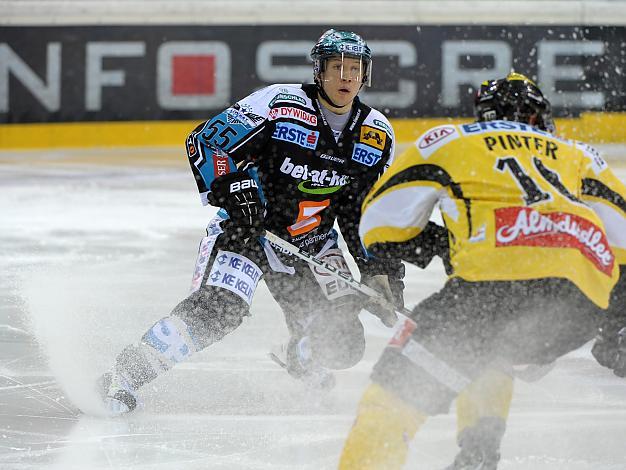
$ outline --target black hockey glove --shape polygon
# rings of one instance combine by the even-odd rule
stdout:
[[[598,335],[592,348],[592,354],[599,364],[612,370],[614,374],[620,377],[626,377],[626,324],[613,322],[607,322],[602,326]]]
[[[442,258],[447,273],[450,274],[451,270],[449,258],[449,233],[446,228],[429,221],[422,232],[416,237],[406,242],[394,243],[375,244],[368,249],[371,253],[378,257],[385,258],[391,256],[398,258],[413,264],[422,269],[426,268],[436,255]]]
[[[383,295],[386,301],[396,307],[394,308],[373,298],[369,299],[364,305],[363,308],[379,318],[385,326],[391,327],[396,323],[397,319],[396,309],[400,309],[404,307],[404,301],[403,296],[404,284],[403,280],[404,274],[404,264],[398,263],[396,271],[392,274],[370,274],[364,273],[362,277],[362,282]]]
[[[264,209],[260,197],[256,181],[245,171],[239,171],[224,175],[214,180],[211,185],[211,191],[208,196],[211,205],[224,208],[227,212],[233,225],[244,235],[251,236],[259,234],[263,231],[264,219]]]
[[[598,362],[600,364],[612,370],[618,377],[626,377],[626,266],[620,265],[620,277],[611,294],[610,302],[592,350],[592,354]]]
[[[406,254],[401,258],[423,269],[426,268],[435,256],[441,257],[448,270],[449,262],[449,234],[446,228],[429,221],[423,231],[408,244]]]

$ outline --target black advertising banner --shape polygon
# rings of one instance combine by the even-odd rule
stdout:
[[[310,82],[312,73],[308,52],[325,27],[320,25],[202,26],[167,25],[162,26],[0,27],[0,123],[204,119],[254,90],[268,84]],[[626,111],[626,27],[573,26],[466,26],[345,25],[335,28],[354,30],[366,38],[374,54],[372,87],[362,93],[365,102],[384,111],[392,118],[471,116],[473,90],[484,79],[502,77],[512,69],[535,78],[551,100],[557,116],[576,115],[583,111]]]

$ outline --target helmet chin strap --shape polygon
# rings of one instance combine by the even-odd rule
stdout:
[[[323,85],[321,79],[317,79],[316,83],[318,90],[319,95],[327,102],[332,106],[335,108],[339,109],[342,108],[331,100],[331,99],[325,91],[323,87]]]
[[[332,101],[332,100],[325,91],[323,87],[323,83],[321,79],[320,80],[319,78],[315,80],[317,87],[319,95],[334,108],[340,109],[343,108]],[[363,87],[363,83],[361,83],[359,90]]]

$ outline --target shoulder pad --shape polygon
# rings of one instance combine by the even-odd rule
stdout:
[[[310,108],[312,108],[312,104],[311,100],[304,91],[301,84],[275,84],[258,91],[255,94],[263,91],[264,100],[268,108],[274,107],[276,103],[280,103],[284,105],[292,105],[296,104]]]
[[[383,131],[388,134],[390,138],[394,139],[394,134],[393,129],[388,119],[380,112],[376,109],[370,108],[370,111],[364,120],[362,125],[373,127]]]
[[[599,151],[595,148],[583,142],[575,141],[575,147],[582,151],[584,157],[591,161],[591,167],[595,174],[598,174],[605,170],[608,166],[606,162]]]
[[[258,90],[237,102],[225,111],[226,117],[229,124],[240,124],[249,129],[257,127],[267,119],[270,111],[276,102],[296,102],[302,105],[306,106],[308,101],[309,108],[312,106],[310,100],[299,85],[274,84]]]

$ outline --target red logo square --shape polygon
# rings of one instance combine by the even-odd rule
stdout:
[[[172,83],[172,95],[211,95],[215,93],[215,55],[186,55],[172,57],[173,78]]]

